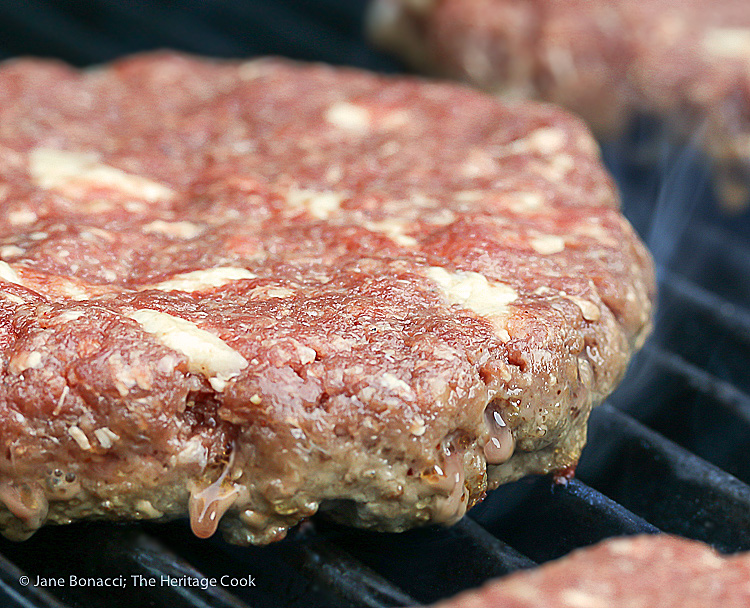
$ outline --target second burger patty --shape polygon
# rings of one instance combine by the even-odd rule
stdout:
[[[397,52],[413,66],[426,72],[457,78],[491,92],[514,98],[535,98],[557,103],[582,116],[601,138],[617,137],[640,116],[660,117],[667,125],[673,139],[703,147],[714,162],[714,171],[723,203],[735,206],[746,206],[750,197],[750,11],[746,0],[553,0],[372,0],[369,23],[372,38],[385,48]]]
[[[609,539],[594,546],[579,549],[564,557],[532,570],[522,571],[486,584],[482,588],[462,593],[452,599],[436,604],[433,608],[593,608],[726,608],[750,605],[750,553],[722,556],[709,546],[696,541],[669,535],[650,536],[634,536]]]
[[[85,73],[46,61],[17,61],[0,68],[0,420],[0,525],[8,537],[23,538],[45,523],[90,518],[168,518],[189,512],[195,533],[208,537],[221,521],[228,539],[240,543],[269,543],[320,508],[353,525],[398,531],[429,522],[453,523],[488,490],[528,473],[572,472],[584,443],[589,410],[612,391],[648,328],[654,287],[651,259],[618,209],[617,195],[587,128],[560,109],[534,104],[510,107],[464,88],[279,61],[216,62],[175,55],[145,55]]]

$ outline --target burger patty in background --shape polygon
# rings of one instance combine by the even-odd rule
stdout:
[[[368,19],[370,35],[376,43],[404,57],[411,65],[427,73],[455,78],[507,98],[534,98],[556,103],[582,116],[599,137],[610,140],[622,135],[636,116],[655,116],[667,126],[669,134],[679,146],[689,142],[704,149],[713,163],[712,169],[721,200],[730,208],[744,208],[750,197],[750,29],[750,11],[745,0],[607,0],[519,2],[515,0],[373,0]]]

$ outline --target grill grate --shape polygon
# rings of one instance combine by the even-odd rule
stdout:
[[[529,478],[496,490],[453,529],[426,528],[394,536],[347,529],[321,519],[301,527],[291,539],[265,548],[238,548],[215,538],[203,542],[193,537],[185,523],[118,525],[92,522],[42,530],[25,544],[0,541],[0,604],[4,606],[56,608],[137,606],[246,608],[279,607],[387,607],[428,603],[499,576],[562,556],[574,549],[614,535],[669,532],[706,541],[723,551],[750,550],[750,468],[746,456],[750,447],[750,375],[746,372],[750,342],[750,248],[747,238],[750,214],[730,219],[720,213],[711,196],[706,166],[691,151],[676,154],[662,146],[653,122],[642,121],[629,138],[605,149],[605,159],[622,187],[626,213],[657,254],[661,300],[654,336],[635,360],[621,389],[591,416],[589,446],[584,452],[577,479],[558,487],[545,478]],[[166,46],[222,57],[270,53],[398,72],[400,65],[368,49],[360,33],[365,0],[206,1],[130,0],[82,0],[76,3],[30,1],[0,3],[0,57],[28,54],[57,56],[81,66],[104,61],[125,53]],[[184,577],[254,576],[257,587],[209,588],[178,586],[116,590],[98,588],[21,586],[18,579],[25,573],[31,577],[107,576]]]

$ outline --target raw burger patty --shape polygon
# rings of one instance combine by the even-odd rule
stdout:
[[[698,542],[672,536],[660,535],[611,539],[594,547],[578,550],[564,558],[531,571],[521,572],[488,584],[479,590],[465,593],[439,604],[434,608],[721,608],[744,607],[750,605],[750,554],[722,557],[708,546]]]
[[[715,160],[725,202],[745,203],[750,182],[750,6],[746,0],[493,0],[372,0],[369,25],[373,39],[386,48],[397,51],[414,66],[431,73],[458,78],[495,93],[524,98],[533,97],[555,102],[583,116],[601,137],[619,134],[636,115],[664,115],[673,133],[704,147]]]
[[[237,543],[266,543],[283,537],[289,527],[320,509],[354,525],[394,531],[429,522],[454,522],[489,489],[528,473],[571,472],[580,456],[588,411],[613,389],[649,323],[653,285],[651,259],[617,209],[617,196],[586,127],[559,109],[532,104],[512,108],[464,88],[270,60],[223,64],[175,55],[145,55],[81,73],[58,63],[30,60],[7,63],[0,70],[0,442],[0,524],[8,536],[24,537],[47,521],[61,523],[83,518],[156,519],[189,513],[197,535],[211,535],[221,518],[228,538]]]

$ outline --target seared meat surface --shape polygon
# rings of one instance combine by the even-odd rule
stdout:
[[[23,539],[46,522],[65,523],[81,518],[160,519],[189,513],[195,533],[208,537],[221,521],[226,537],[237,543],[269,543],[320,509],[354,525],[394,531],[429,522],[454,522],[489,489],[529,473],[568,472],[575,466],[585,439],[586,417],[621,378],[632,349],[647,333],[654,287],[651,259],[617,208],[617,196],[586,127],[563,111],[542,105],[509,106],[464,88],[279,61],[217,62],[167,54],[138,56],[81,73],[58,63],[26,59],[0,67],[0,469],[0,525],[7,536]]]

